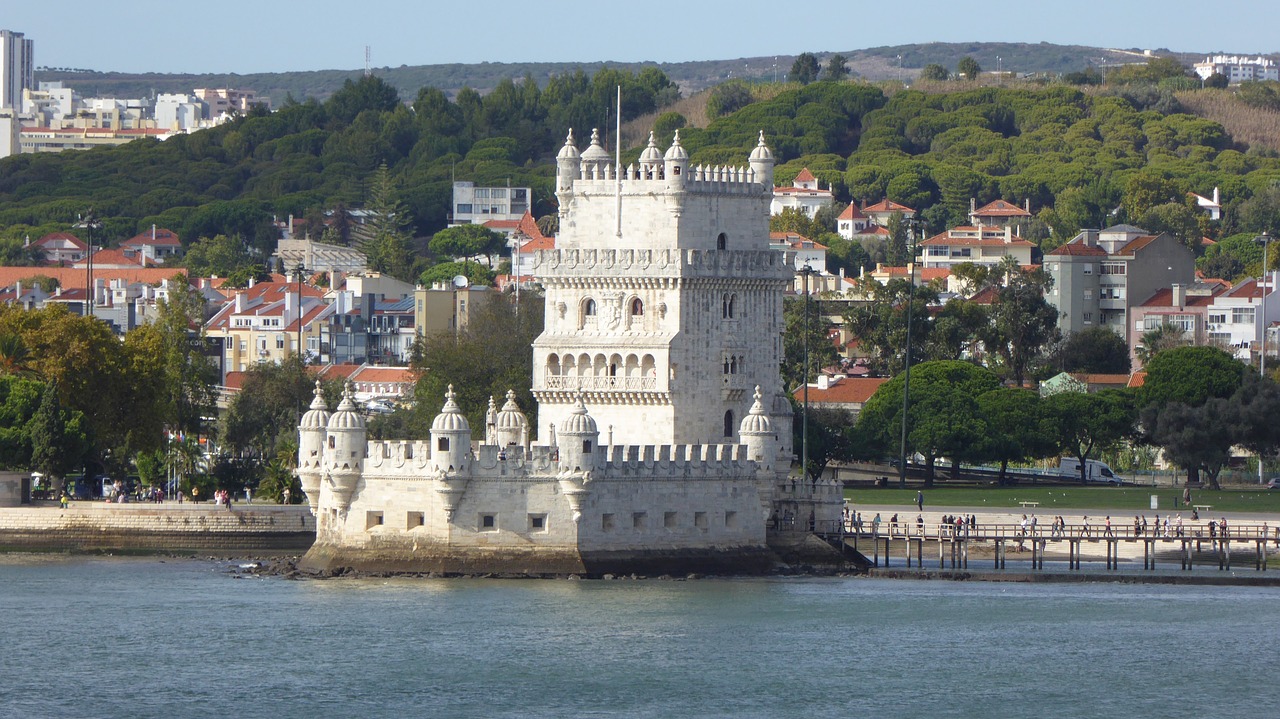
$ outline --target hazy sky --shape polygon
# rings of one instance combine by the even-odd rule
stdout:
[[[36,65],[126,71],[242,73],[363,67],[365,45],[371,45],[374,67],[482,61],[686,61],[844,50],[919,42],[1010,41],[1205,52],[1259,53],[1277,50],[1280,4],[1271,0],[1244,0],[1227,13],[1201,0],[1011,0],[880,2],[845,0],[791,3],[754,0],[649,0],[637,3],[573,0],[483,0],[476,2],[421,0],[308,0],[222,0],[200,3],[165,0],[15,2],[0,12],[0,28],[22,32],[35,41]]]

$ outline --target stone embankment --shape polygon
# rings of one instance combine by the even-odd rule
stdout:
[[[260,505],[237,504],[231,509],[207,503],[115,504],[100,502],[74,502],[69,509],[61,509],[56,505],[0,508],[0,551],[163,552],[237,553],[250,552],[304,552],[314,542],[315,523],[306,506]]]

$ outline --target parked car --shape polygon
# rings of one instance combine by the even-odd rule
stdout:
[[[1280,477],[1273,477],[1268,481],[1266,485],[1267,489],[1271,490],[1280,489]]]

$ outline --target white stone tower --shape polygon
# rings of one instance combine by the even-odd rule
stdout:
[[[630,444],[678,445],[738,442],[738,427],[752,405],[751,387],[760,386],[764,411],[779,437],[775,450],[789,458],[791,411],[781,380],[783,294],[791,275],[780,254],[769,248],[768,209],[772,194],[773,158],[762,137],[746,166],[691,166],[677,134],[664,154],[652,137],[637,163],[618,171],[593,130],[591,146],[579,154],[571,132],[557,158],[557,193],[561,222],[556,249],[538,253],[535,270],[546,291],[544,332],[534,343],[534,393],[539,403],[538,427],[558,426],[573,411],[579,391],[596,421]]]
[[[299,430],[298,467],[295,471],[308,502],[313,515],[317,513],[320,497],[321,480],[324,472],[325,439],[330,415],[323,396],[321,383],[318,379],[315,383],[314,397],[309,409],[301,418]]]
[[[354,401],[352,384],[348,383],[344,389],[342,400],[336,410],[329,418],[326,430],[326,444],[324,457],[325,481],[320,491],[329,495],[329,500],[322,503],[345,515],[354,489],[361,476],[367,445],[367,438],[365,422]]]

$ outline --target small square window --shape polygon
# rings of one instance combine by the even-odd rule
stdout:
[[[481,514],[479,520],[479,527],[480,531],[489,532],[497,531],[497,519],[496,514],[488,513],[490,514]]]
[[[694,523],[695,527],[705,530],[708,528],[707,512],[694,512]]]
[[[614,528],[614,523],[615,515],[611,513],[602,514],[601,529],[605,532],[611,532]]]
[[[406,529],[411,529],[424,526],[424,512],[407,512]]]
[[[543,514],[528,514],[529,532],[547,532],[547,515]]]
[[[646,512],[633,512],[633,528],[635,529],[642,530],[646,528],[646,519],[647,517]]]
[[[675,528],[677,525],[677,512],[669,511],[664,513],[664,528]]]
[[[736,528],[738,525],[737,519],[735,511],[726,511],[724,517],[725,527],[732,528]]]
[[[366,529],[371,529],[374,527],[384,525],[384,514],[380,511],[368,511],[366,514]]]

